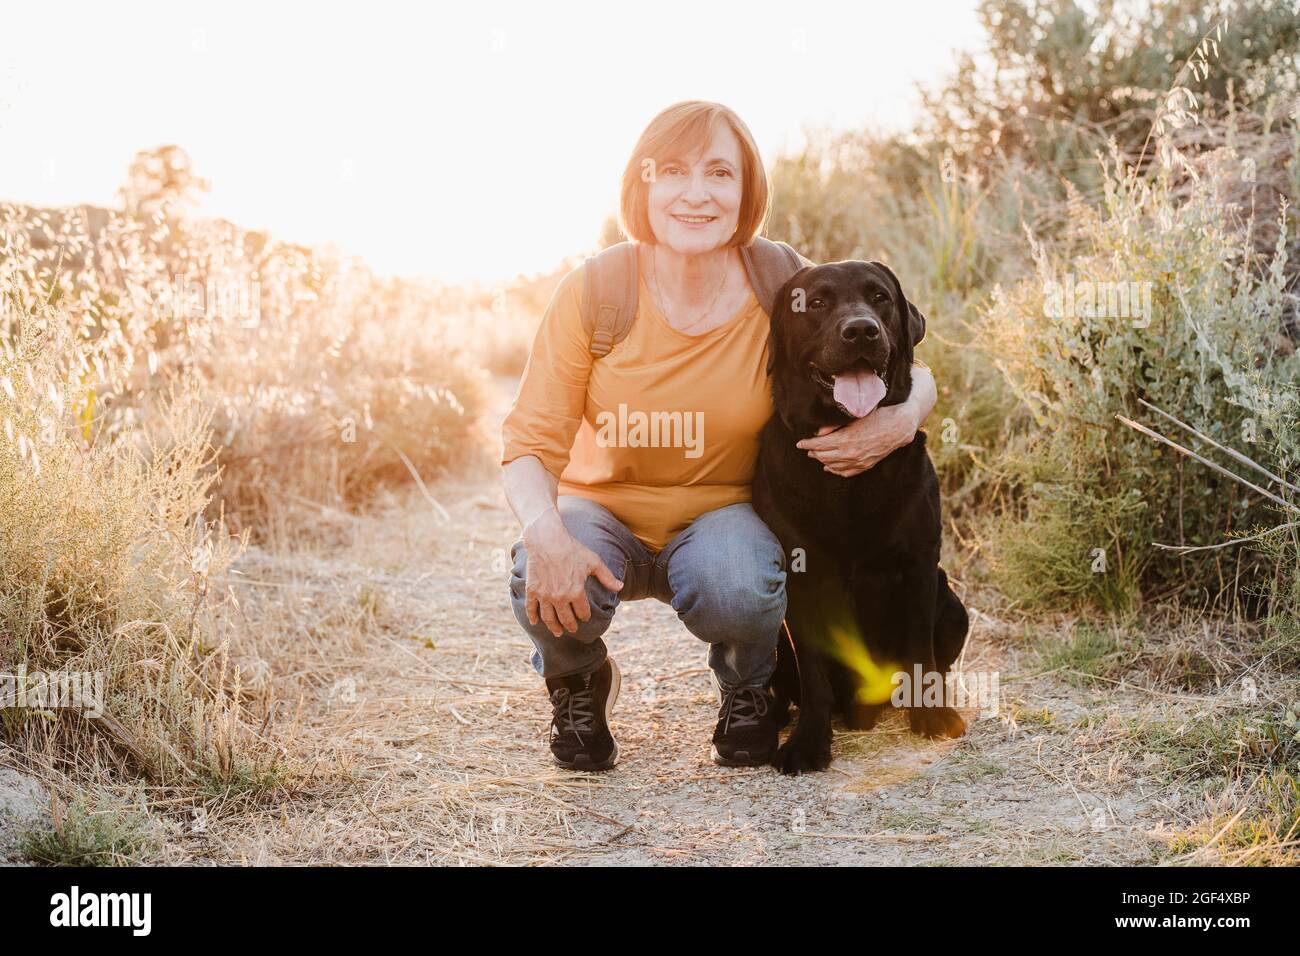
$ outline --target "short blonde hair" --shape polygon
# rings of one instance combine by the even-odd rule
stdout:
[[[770,186],[757,146],[748,127],[730,108],[718,103],[694,100],[680,102],[668,107],[654,117],[641,135],[623,172],[618,225],[626,237],[640,242],[651,243],[656,241],[648,216],[648,184],[643,177],[645,160],[653,160],[656,166],[667,159],[702,148],[708,143],[720,122],[726,122],[740,143],[742,158],[742,197],[736,230],[727,246],[747,246],[760,232],[768,215],[770,202]]]

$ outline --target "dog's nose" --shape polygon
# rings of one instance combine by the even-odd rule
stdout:
[[[842,339],[855,343],[873,340],[879,337],[881,329],[877,320],[868,316],[860,316],[847,320],[841,328]]]

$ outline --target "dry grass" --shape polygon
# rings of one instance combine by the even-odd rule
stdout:
[[[80,357],[57,322],[33,314],[0,355],[0,497],[8,503],[0,515],[0,630],[5,636],[0,658],[8,674],[23,665],[32,673],[66,672],[102,681],[102,716],[85,718],[86,708],[20,707],[4,711],[6,735],[35,751],[68,752],[70,764],[106,762],[163,783],[223,780],[247,772],[247,759],[261,749],[244,741],[238,676],[228,667],[228,635],[214,615],[208,584],[230,558],[231,543],[221,526],[211,527],[198,518],[206,502],[208,452],[205,417],[192,397],[181,392],[162,407],[152,435],[122,432],[93,443],[67,414],[82,391]]]
[[[434,286],[379,279],[357,262],[283,243],[220,222],[140,221],[118,214],[85,215],[79,210],[44,212],[0,204],[0,336],[12,335],[28,316],[45,311],[62,325],[84,354],[75,403],[91,438],[150,429],[178,382],[184,382],[193,400],[210,418],[219,479],[212,488],[231,528],[262,535],[279,507],[303,499],[335,508],[362,505],[382,485],[433,477],[463,457],[478,410],[481,372],[461,354],[456,328],[486,323],[461,322],[448,308],[468,307]]]
[[[1300,723],[1296,716],[1300,685],[1287,661],[1268,651],[1268,624],[1165,608],[1141,618],[1100,628],[1091,622],[1063,619],[1049,626],[1054,635],[1032,642],[1040,661],[1037,675],[1058,677],[1081,689],[1130,696],[1138,703],[1076,718],[1081,747],[1111,751],[1111,760],[1154,774],[1174,816],[1164,828],[1170,863],[1295,865],[1300,862],[1300,790]]]
[[[216,223],[143,222],[126,217],[47,213],[0,205],[0,496],[0,663],[3,674],[67,672],[102,682],[102,716],[81,708],[21,706],[0,710],[14,762],[36,771],[69,806],[80,806],[79,795],[103,793],[106,813],[134,802],[141,786],[146,806],[251,809],[293,796],[313,774],[313,763],[296,765],[294,713],[276,701],[264,662],[244,648],[247,624],[226,571],[248,540],[312,535],[319,522],[299,520],[296,507],[327,511],[362,504],[381,486],[421,480],[481,451],[473,431],[478,375],[445,347],[426,289],[378,282],[364,269]],[[190,281],[199,283],[196,303],[174,295]],[[220,298],[231,287],[246,294],[241,306]]]

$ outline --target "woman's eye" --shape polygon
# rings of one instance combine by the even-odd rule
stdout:
[[[730,178],[732,173],[728,170],[721,168],[714,170],[714,175],[720,175],[725,178]]]

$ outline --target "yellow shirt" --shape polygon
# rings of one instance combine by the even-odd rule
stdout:
[[[503,465],[523,455],[535,455],[559,480],[559,493],[591,499],[606,507],[654,552],[703,513],[750,499],[760,431],[773,411],[765,360],[770,321],[751,290],[742,308],[720,326],[696,336],[670,326],[640,280],[637,316],[627,337],[603,358],[593,360],[582,321],[583,277],[581,265],[561,280],[541,323],[515,401],[503,424]]]

